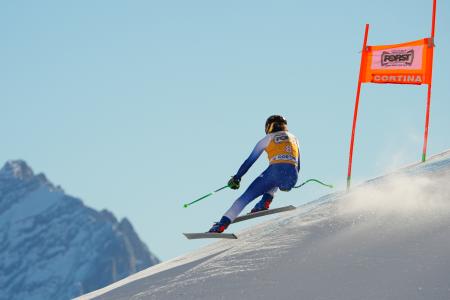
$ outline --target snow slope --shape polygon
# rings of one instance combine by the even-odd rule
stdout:
[[[344,300],[417,299],[450,299],[450,150],[432,158],[425,164],[412,165],[397,172],[369,181],[348,193],[335,193],[268,221],[238,233],[239,240],[223,240],[189,254],[147,269],[102,289],[80,297],[78,299],[268,299],[340,299]]]

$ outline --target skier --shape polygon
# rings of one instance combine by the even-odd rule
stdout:
[[[228,181],[228,186],[233,189],[239,189],[241,179],[262,153],[264,151],[268,152],[269,166],[260,176],[255,179],[244,193],[238,198],[224,215],[219,222],[215,223],[209,231],[212,233],[222,233],[229,225],[241,212],[245,206],[258,197],[262,195],[262,199],[257,203],[251,211],[252,213],[268,209],[278,189],[282,191],[289,191],[294,187],[297,181],[300,168],[300,157],[298,141],[294,135],[288,132],[287,123],[286,119],[282,116],[278,115],[272,115],[267,120],[265,126],[266,136],[257,143],[250,155],[241,166],[236,174]]]

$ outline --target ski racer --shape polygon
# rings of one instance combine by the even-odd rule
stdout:
[[[278,189],[282,191],[289,191],[294,187],[297,181],[300,168],[300,156],[298,140],[294,135],[288,132],[287,121],[283,116],[277,115],[272,115],[267,120],[265,126],[266,136],[258,142],[248,158],[243,163],[236,174],[229,180],[228,185],[231,189],[239,189],[241,179],[264,151],[266,151],[269,159],[269,167],[258,177],[253,181],[247,189],[233,204],[218,222],[213,225],[209,232],[214,233],[222,233],[250,202],[262,195],[261,199],[250,212],[252,213],[268,209]]]

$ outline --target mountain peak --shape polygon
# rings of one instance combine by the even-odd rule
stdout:
[[[34,176],[34,172],[33,171],[24,160],[8,160],[0,170],[0,178],[8,178],[25,179],[29,179],[33,177]]]
[[[71,299],[76,296],[105,286],[159,262],[133,230],[125,231],[121,226],[125,222],[119,223],[113,213],[106,210],[100,212],[83,204],[81,200],[68,195],[59,187],[54,187],[43,173],[35,173],[24,160],[12,160],[6,162],[0,172],[0,299]],[[125,228],[132,228],[131,224],[126,224]]]

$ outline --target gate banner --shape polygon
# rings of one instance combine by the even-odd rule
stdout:
[[[432,37],[419,40],[400,44],[376,46],[367,46],[363,52],[362,63],[361,82],[367,82],[383,84],[413,84],[418,85],[431,83],[431,78],[433,51],[434,43]]]

